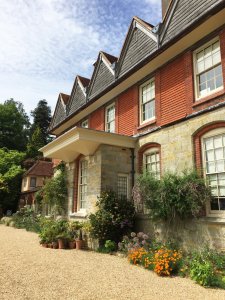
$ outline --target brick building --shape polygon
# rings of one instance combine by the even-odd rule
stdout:
[[[167,170],[181,172],[185,169],[195,167],[201,170],[203,176],[207,178],[215,197],[212,203],[207,204],[205,217],[185,222],[172,229],[170,233],[183,240],[188,247],[207,242],[219,248],[225,248],[225,72],[225,0],[178,0],[166,1],[162,0],[163,16],[161,24],[154,26],[136,17],[132,20],[120,54],[118,58],[103,52],[99,53],[92,76],[90,80],[80,76],[76,77],[71,95],[60,94],[50,128],[56,139],[42,149],[44,156],[63,160],[67,163],[69,178],[68,217],[85,218],[94,208],[94,204],[100,192],[109,188],[129,198],[137,175],[145,167],[160,177]],[[141,210],[136,225],[146,231],[155,230],[163,236],[166,230],[163,224],[151,224]]]
[[[30,206],[35,207],[35,194],[38,190],[42,188],[46,181],[46,180],[50,179],[53,175],[53,163],[48,161],[46,161],[38,160],[33,166],[24,173],[22,181],[21,191],[19,205],[20,208],[26,205]]]

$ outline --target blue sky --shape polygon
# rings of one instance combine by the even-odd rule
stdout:
[[[102,50],[116,56],[120,53],[122,45],[132,18],[135,15],[154,25],[161,21],[161,0],[141,0],[137,1],[129,0],[34,0],[0,0],[0,39],[1,43],[0,52],[0,104],[7,99],[12,98],[23,103],[25,108],[28,113],[35,107],[40,99],[46,99],[53,111],[60,91],[70,94],[74,79],[77,74],[90,78],[93,71],[93,64],[98,56],[98,52]]]

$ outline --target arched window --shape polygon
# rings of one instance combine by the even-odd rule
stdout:
[[[212,202],[207,205],[207,213],[212,215],[219,214],[217,215],[225,214],[225,122],[210,124],[200,129],[194,137],[195,150],[196,164],[199,170],[200,168],[207,183],[211,189],[213,196]]]
[[[156,178],[160,179],[161,173],[161,152],[160,145],[156,143],[150,143],[141,147],[139,151],[139,171],[146,171],[151,173],[156,176]]]

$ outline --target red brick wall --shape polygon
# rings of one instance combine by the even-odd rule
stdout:
[[[104,130],[104,107],[102,107],[98,109],[92,113],[89,117],[89,127],[92,129],[100,130]]]
[[[155,98],[156,120],[140,126],[139,117],[139,88],[137,85],[133,86],[126,91],[119,95],[115,101],[116,113],[116,133],[122,134],[130,136],[139,132],[145,131],[150,128],[157,126],[161,126],[169,124],[179,120],[194,112],[201,110],[209,106],[225,101],[225,89],[208,96],[201,100],[195,101],[193,58],[193,52],[189,50],[157,71],[155,75],[155,89],[156,93]],[[105,107],[101,107],[89,116],[89,124],[90,128],[98,130],[104,130]],[[220,38],[221,52],[224,82],[225,85],[225,28],[219,34]]]
[[[186,104],[185,81],[185,61],[184,56],[178,58],[174,61],[165,66],[160,72],[161,109],[161,125],[164,125],[182,118],[186,116]]]
[[[120,134],[127,135],[131,136],[137,132],[138,122],[138,118],[139,114],[138,109],[138,88],[137,86],[133,86],[128,90],[120,95],[119,96],[117,100],[116,107],[116,132]]]

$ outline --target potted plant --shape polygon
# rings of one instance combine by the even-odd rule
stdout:
[[[83,246],[82,231],[83,230],[79,229],[79,233],[77,238],[76,239],[76,248],[77,250],[81,250]]]

